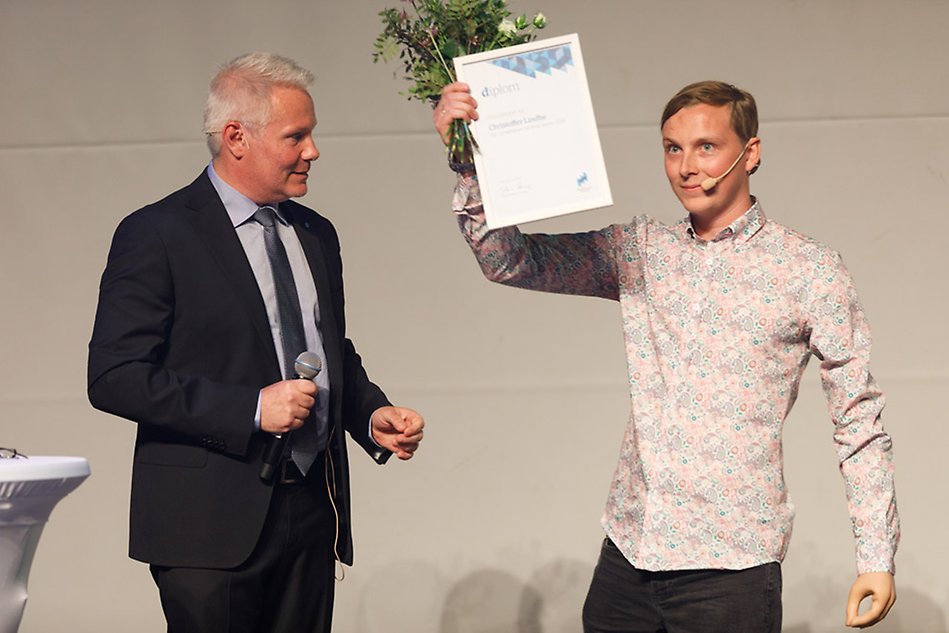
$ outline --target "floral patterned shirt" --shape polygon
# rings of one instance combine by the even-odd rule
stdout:
[[[797,396],[801,376],[811,355],[817,358],[835,432],[834,439],[854,530],[858,573],[893,570],[899,534],[890,440],[879,419],[885,400],[869,370],[870,332],[849,274],[836,252],[775,222],[767,221],[758,202],[710,241],[698,237],[687,218],[670,227],[646,216],[596,231],[562,235],[522,234],[515,226],[491,231],[485,226],[476,174],[459,176],[453,203],[462,232],[489,280],[522,288],[612,299],[620,302],[626,350],[631,411],[602,521],[605,532],[633,565],[643,570],[742,569],[785,558],[795,512],[783,479],[782,426]]]

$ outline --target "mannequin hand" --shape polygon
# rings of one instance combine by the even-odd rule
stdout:
[[[884,619],[896,600],[895,582],[892,574],[885,572],[873,572],[859,575],[852,586],[848,598],[845,623],[848,627],[865,628],[873,625]],[[857,615],[860,603],[866,596],[872,596],[872,606],[865,614]]]

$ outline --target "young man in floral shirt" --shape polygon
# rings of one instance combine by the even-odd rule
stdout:
[[[856,540],[857,576],[847,601],[846,625],[865,628],[883,619],[895,600],[894,557],[899,537],[890,440],[879,418],[885,400],[869,371],[870,333],[850,276],[836,252],[769,219],[750,191],[750,177],[760,164],[757,111],[752,95],[726,83],[707,81],[686,86],[667,103],[660,123],[667,179],[689,216],[671,227],[645,216],[587,233],[555,235],[523,234],[515,227],[487,230],[474,166],[454,166],[459,173],[453,204],[464,236],[489,280],[523,288],[612,299],[621,303],[632,409],[602,521],[606,536],[583,611],[585,632],[779,632],[781,628],[781,570],[792,527],[793,509],[783,481],[782,425],[795,399],[803,371],[811,355],[819,361]],[[477,104],[464,83],[446,86],[432,119],[445,142],[453,119],[477,120]],[[859,602],[872,596],[871,609],[858,615]]]

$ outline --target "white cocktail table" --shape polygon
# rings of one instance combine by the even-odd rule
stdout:
[[[0,459],[0,632],[15,633],[18,629],[27,598],[27,582],[31,565],[43,528],[56,504],[64,497],[77,488],[90,473],[88,461],[79,457],[31,456],[27,458]]]

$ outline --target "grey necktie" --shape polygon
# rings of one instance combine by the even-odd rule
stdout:
[[[300,353],[307,350],[307,347],[298,294],[286,250],[277,232],[275,211],[270,207],[260,207],[252,218],[263,226],[264,232],[265,248],[272,270],[280,327],[280,336],[283,354],[283,378],[291,378],[295,377],[294,362]],[[301,472],[305,474],[315,459],[318,452],[318,436],[315,416],[312,412],[302,427],[293,432],[290,442],[292,458]]]

